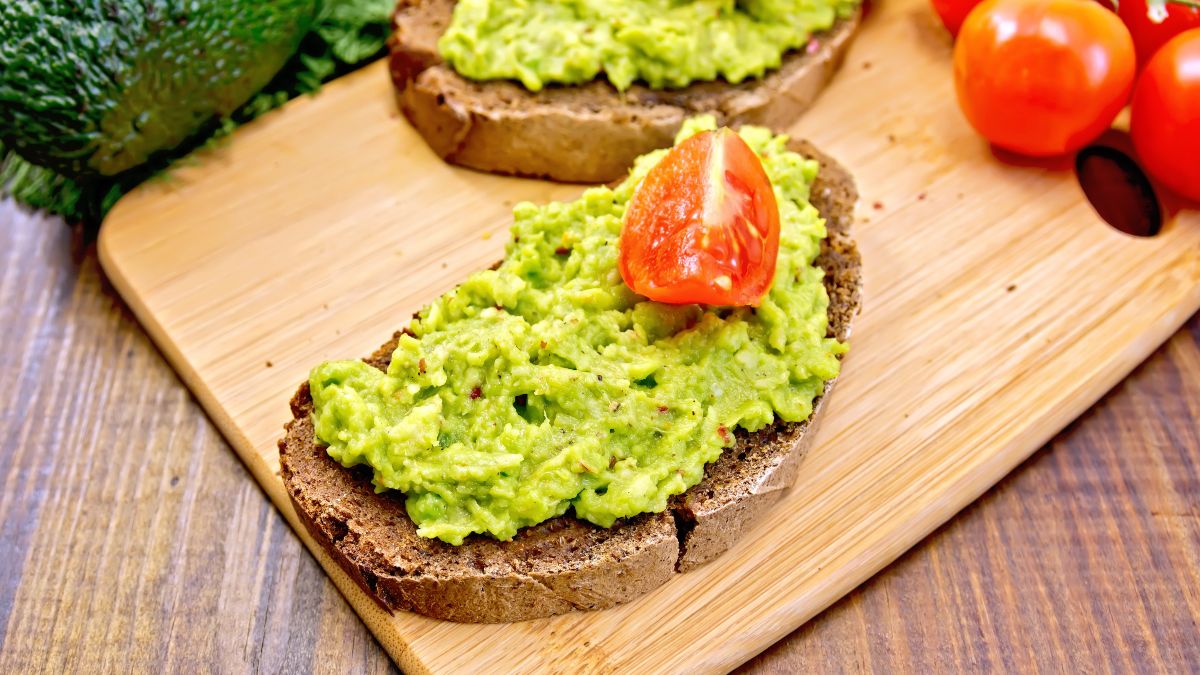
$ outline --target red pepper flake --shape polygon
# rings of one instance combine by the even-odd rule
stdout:
[[[917,199],[920,201],[925,201],[927,197],[927,193],[923,192],[922,192],[918,194]]]
[[[584,462],[580,460],[580,466],[584,472],[589,473],[595,473],[596,470]]]
[[[472,400],[480,398],[482,395],[481,387],[476,386],[471,390],[470,397]]]
[[[539,342],[539,344],[540,348],[544,350],[545,349],[547,348],[547,341],[543,340]]]
[[[609,467],[610,469],[614,468],[616,463],[618,462],[617,458],[614,454],[613,456],[610,456],[609,463]]]
[[[664,405],[659,405],[657,409],[659,413],[667,413],[669,410],[668,406]]]
[[[567,246],[561,246],[556,248],[554,252],[556,255],[563,256],[567,256],[572,252],[572,248]]]
[[[418,360],[418,370],[420,374],[425,374],[427,367],[425,359],[423,357]]]
[[[876,210],[881,210],[884,208],[884,204],[880,201],[875,201],[873,204],[873,208]]]
[[[720,425],[717,430],[718,434],[724,442],[729,442],[729,434],[727,429],[724,425]]]

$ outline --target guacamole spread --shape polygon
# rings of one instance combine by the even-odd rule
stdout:
[[[784,53],[805,46],[815,32],[829,29],[837,19],[851,16],[860,0],[457,0],[451,24],[437,43],[442,57],[462,76],[476,80],[515,79],[534,92],[550,83],[580,84],[604,75],[619,91],[639,80],[654,88],[684,87],[693,82],[723,79],[733,83],[760,76],[781,65]]]
[[[591,188],[573,203],[517,204],[505,259],[496,269],[480,271],[424,309],[399,341],[386,374],[356,360],[320,364],[310,375],[316,433],[334,459],[347,466],[370,465],[377,490],[401,490],[419,534],[459,545],[472,532],[509,540],[521,528],[567,513],[607,528],[618,519],[666,509],[668,499],[702,480],[705,466],[734,443],[734,429],[757,430],[778,420],[805,421],[825,381],[836,376],[845,346],[826,336],[828,299],[821,270],[813,264],[826,232],[823,220],[806,198],[819,165],[785,149],[786,137],[748,126],[739,133],[762,160],[781,209],[781,242],[773,286],[756,309],[657,304],[631,292],[616,268],[624,209],[640,180],[667,151],[658,151],[639,158],[629,178],[615,188]],[[710,116],[688,122],[678,140],[714,125]]]

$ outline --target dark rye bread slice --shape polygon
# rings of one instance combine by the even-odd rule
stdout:
[[[669,146],[684,120],[699,113],[713,113],[721,125],[753,124],[784,129],[815,100],[839,66],[859,22],[859,15],[838,22],[829,30],[815,36],[806,49],[786,54],[782,66],[764,77],[734,85],[724,82],[705,82],[674,90],[654,90],[638,84],[621,93],[602,79],[578,86],[551,86],[535,94],[510,81],[475,82],[462,77],[442,61],[435,44],[450,22],[455,0],[400,0],[393,19],[393,32],[389,40],[391,72],[401,110],[437,154],[449,162],[485,171],[554,179],[567,182],[603,183],[623,178],[635,158],[652,150]]]
[[[310,415],[313,402],[306,382],[290,402],[294,417],[279,444],[282,476],[297,513],[309,531],[363,590],[389,611],[404,610],[460,622],[510,622],[574,611],[600,609],[628,601],[666,582],[675,574],[711,560],[737,541],[759,515],[769,508],[794,481],[830,391],[832,380],[816,403],[810,420],[792,424],[778,422],[753,434],[737,431],[734,446],[706,468],[704,480],[672,501],[667,513],[641,515],[605,529],[565,516],[523,530],[509,543],[476,534],[458,547],[418,536],[398,494],[375,494],[363,466],[349,471],[329,457],[315,437]],[[826,219],[829,233],[818,259],[830,298],[830,334],[845,340],[860,306],[860,259],[850,232],[857,194],[851,177],[843,168],[805,142],[793,141],[789,147],[820,162],[821,168],[812,189],[811,201]],[[400,333],[366,361],[385,370]]]

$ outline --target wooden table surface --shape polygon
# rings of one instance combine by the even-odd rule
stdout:
[[[26,214],[5,203],[0,210],[0,492],[0,672],[157,671],[380,672],[395,668],[263,494],[104,279],[89,238],[53,219]],[[1200,662],[1200,319],[1196,318],[1096,407],[976,503],[876,577],[746,666],[746,672],[983,671],[1032,672],[1183,672]]]

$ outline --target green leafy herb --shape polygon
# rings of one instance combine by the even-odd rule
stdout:
[[[395,5],[394,0],[355,0],[348,2],[325,2],[322,6],[316,23],[315,32],[328,46],[331,55],[337,62],[353,64],[361,62],[380,52],[385,45],[390,25],[390,17]]]

